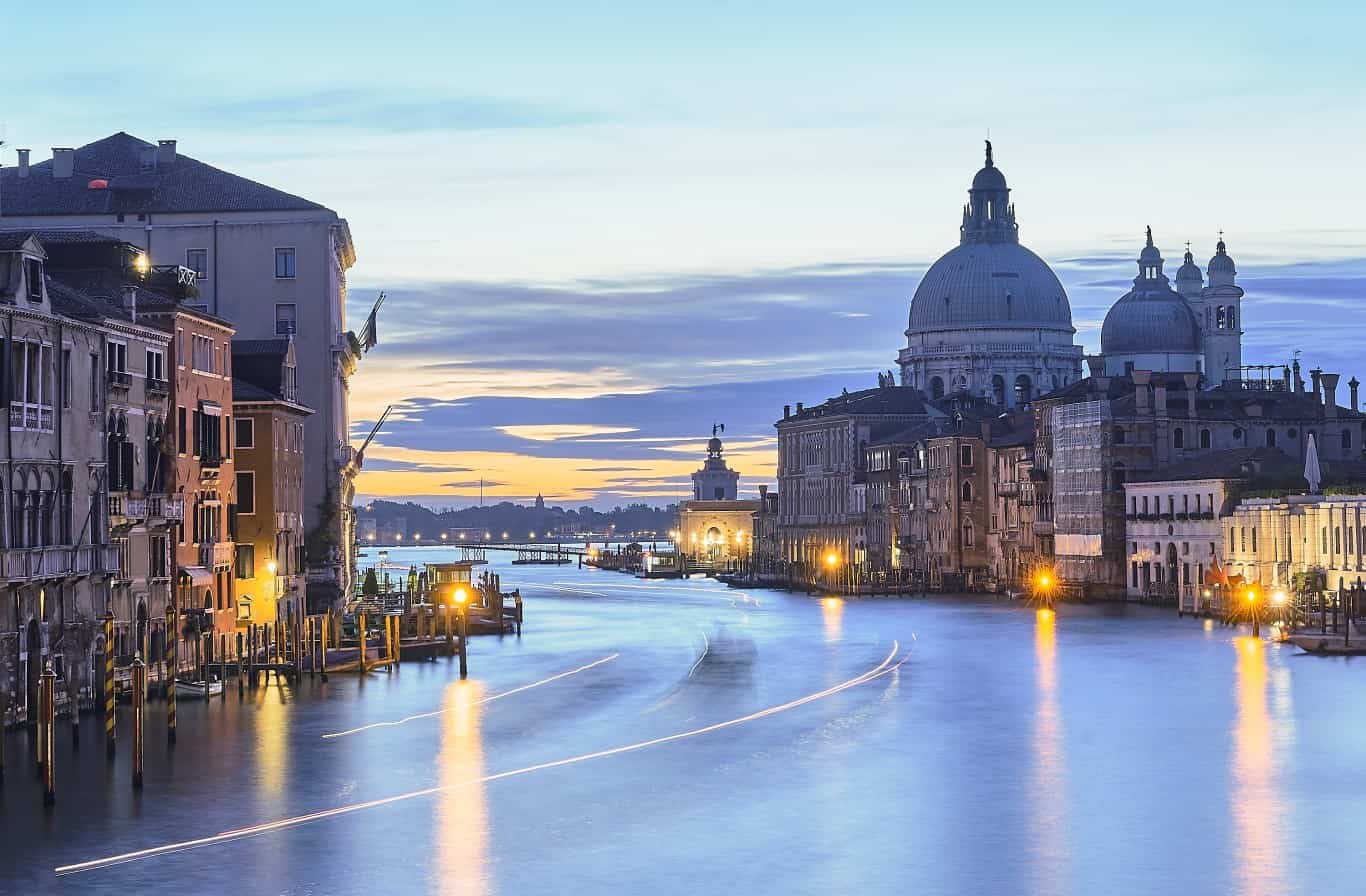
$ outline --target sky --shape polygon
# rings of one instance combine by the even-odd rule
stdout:
[[[1272,4],[890,3],[360,3],[196,5],[125,1],[118,11],[68,0],[60,15],[33,3],[4,11],[8,32],[0,107],[3,164],[14,164],[13,147],[73,147],[123,129],[147,139],[176,138],[182,153],[324,203],[349,219],[360,259],[348,276],[353,327],[385,289],[380,341],[351,382],[357,438],[387,403],[398,407],[368,453],[359,491],[452,507],[501,498],[602,506],[685,497],[713,422],[726,423],[727,454],[749,493],[773,476],[773,423],[783,407],[873,385],[903,343],[908,302],[925,267],[957,242],[960,209],[989,135],[1012,188],[1023,242],[1050,262],[1068,290],[1080,344],[1095,352],[1105,308],[1126,290],[1148,224],[1174,270],[1187,239],[1203,264],[1222,229],[1244,285],[1245,363],[1282,363],[1298,348],[1309,365],[1365,377],[1355,344],[1366,281],[1366,187],[1358,170],[1366,137],[1366,71],[1358,47],[1366,13],[1341,4]]]

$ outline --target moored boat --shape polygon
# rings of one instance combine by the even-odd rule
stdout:
[[[175,685],[176,689],[176,695],[178,699],[203,699],[206,695],[206,685],[204,681],[197,682],[177,680]],[[208,683],[207,688],[207,696],[212,697],[221,695],[223,691],[223,682],[215,680]]]

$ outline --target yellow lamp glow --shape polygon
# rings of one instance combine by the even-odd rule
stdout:
[[[462,606],[466,604],[469,598],[467,590],[463,588],[456,588],[453,595],[455,603],[459,606]]]
[[[1246,594],[1246,600],[1250,603],[1254,603],[1256,600],[1256,594],[1254,590],[1249,590]]]
[[[1279,590],[1273,593],[1272,600],[1273,604],[1278,605],[1283,605],[1287,600],[1287,596],[1285,592]]]
[[[831,552],[826,555],[825,560],[826,565],[830,567],[836,566],[839,562],[839,558],[837,554],[833,552]]]
[[[266,567],[268,572],[273,575],[276,571],[278,567],[276,561],[271,560],[267,562]]]

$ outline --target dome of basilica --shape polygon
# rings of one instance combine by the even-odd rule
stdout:
[[[909,326],[912,331],[990,327],[1043,327],[1073,332],[1070,308],[1062,283],[1042,259],[1017,242],[966,242],[949,251],[930,267],[917,287],[910,306]]]

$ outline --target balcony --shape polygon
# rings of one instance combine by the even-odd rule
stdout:
[[[184,521],[184,501],[183,497],[173,496],[154,495],[147,498],[147,519],[162,519],[172,521]]]
[[[145,389],[148,396],[157,396],[164,397],[169,395],[170,387],[169,381],[164,379],[157,379],[149,377],[146,381]]]
[[[1020,491],[1020,482],[1013,480],[1000,481],[997,485],[997,493],[999,497],[1014,497],[1019,495]]]
[[[232,566],[234,557],[234,545],[229,542],[214,542],[199,545],[199,555],[200,565],[207,569],[227,568]]]
[[[132,375],[126,371],[110,370],[106,372],[106,380],[109,391],[121,391],[125,392],[131,388]]]
[[[147,520],[148,504],[148,499],[114,494],[108,498],[110,523],[114,526],[132,525],[134,522]]]
[[[48,432],[52,432],[54,428],[53,408],[49,406],[22,402],[12,402],[10,406],[10,429]]]
[[[357,456],[353,447],[348,444],[338,445],[336,452],[336,458],[338,466],[344,469],[349,466],[355,461]]]
[[[117,547],[110,545],[86,545],[77,547],[42,547],[9,549],[0,552],[0,575],[12,582],[45,579],[58,579],[95,573],[116,572],[119,567],[119,553]]]

